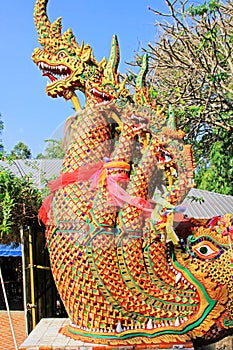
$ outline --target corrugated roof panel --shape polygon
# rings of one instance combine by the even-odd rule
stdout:
[[[15,176],[19,177],[30,176],[35,186],[40,189],[45,187],[46,182],[59,176],[63,160],[61,159],[32,159],[34,160],[28,159],[26,160],[20,159],[19,160],[15,160],[10,163],[3,161],[0,162],[0,165],[10,170]]]
[[[226,214],[227,213],[231,213],[233,216],[233,196],[226,195],[207,191],[192,188],[183,202],[182,205],[186,206],[186,211],[183,213],[189,217],[204,219]],[[203,203],[197,200],[193,200],[190,198],[203,198]]]

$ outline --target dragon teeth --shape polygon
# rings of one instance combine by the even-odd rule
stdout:
[[[189,282],[183,277],[181,273],[176,270],[173,266],[170,259],[169,258],[168,262],[170,269],[175,275],[175,283],[177,284],[180,280],[188,287],[194,291],[196,291],[196,287]]]
[[[175,327],[176,327],[180,326],[180,322],[178,316],[175,321]]]
[[[70,74],[71,73],[69,68],[63,65],[57,65],[55,66],[44,63],[46,62],[40,61],[37,66],[38,66],[39,69],[43,71],[43,73],[51,73],[59,76],[60,79],[64,79],[68,77]]]
[[[118,333],[123,331],[120,321],[117,325],[116,332],[118,332]]]
[[[180,272],[179,271],[176,275],[176,281],[175,279],[176,285],[178,283],[182,276]]]
[[[153,327],[152,320],[150,319],[147,324],[147,329],[152,329]]]

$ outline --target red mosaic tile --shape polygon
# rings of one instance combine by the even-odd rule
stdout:
[[[11,330],[10,323],[8,316],[7,311],[0,311],[0,350],[13,350],[15,349],[14,342]],[[18,346],[18,348],[22,342],[26,339],[26,333],[25,316],[24,311],[11,311],[11,317],[14,330],[15,334],[16,341]]]

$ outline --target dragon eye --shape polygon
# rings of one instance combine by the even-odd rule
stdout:
[[[59,59],[67,57],[67,54],[65,52],[61,51],[58,55],[58,57]]]
[[[208,241],[203,241],[197,244],[192,247],[193,250],[200,258],[205,259],[209,259],[214,257],[218,255],[220,251],[215,245]]]

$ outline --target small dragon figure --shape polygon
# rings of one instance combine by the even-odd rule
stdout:
[[[89,45],[78,45],[71,30],[61,33],[61,17],[51,24],[46,13],[47,0],[36,0],[34,18],[42,49],[35,49],[32,58],[44,75],[51,79],[46,91],[49,96],[71,99],[77,111],[76,116],[68,120],[64,137],[66,152],[59,178],[49,184],[51,195],[44,200],[39,216],[46,226],[46,235],[54,280],[72,323],[62,331],[67,336],[84,341],[114,346],[162,344],[163,348],[176,344],[212,342],[219,338],[231,333],[233,325],[233,293],[231,237],[233,233],[232,220],[229,214],[201,222],[193,220],[189,231],[182,235],[174,223],[175,212],[182,210],[181,203],[192,183],[194,165],[190,146],[183,144],[184,133],[176,128],[174,114],[169,110],[166,114],[151,101],[145,82],[149,57],[144,56],[141,70],[137,76],[134,94],[130,95],[118,72],[119,48],[116,36],[113,37],[109,60],[96,61]],[[86,96],[85,109],[80,107],[75,90],[81,90]]]

